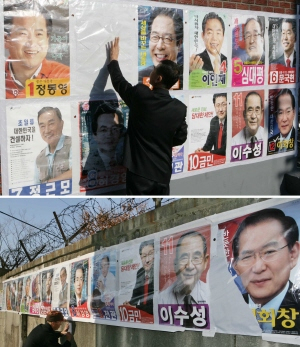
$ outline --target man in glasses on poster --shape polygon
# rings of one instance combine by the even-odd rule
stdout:
[[[146,80],[149,79],[150,75],[154,68],[156,66],[164,60],[170,60],[182,66],[182,62],[178,62],[178,55],[182,48],[183,36],[183,20],[179,10],[157,7],[152,13],[148,24],[150,33],[149,44],[149,53],[153,63],[154,64],[139,71],[139,83],[146,83]],[[179,83],[175,84],[174,89],[182,89],[183,85],[183,76],[181,71]]]
[[[295,288],[290,280],[290,274],[292,269],[296,266],[299,255],[299,230],[296,222],[293,217],[286,216],[284,212],[275,208],[270,208],[259,211],[252,214],[245,218],[236,232],[232,242],[233,258],[233,266],[247,292],[243,296],[251,309],[264,333],[278,333],[299,335],[300,331],[300,304],[299,289]]]
[[[176,248],[176,256],[174,262],[174,268],[177,278],[174,283],[160,293],[158,297],[159,311],[162,317],[162,310],[167,306],[171,306],[176,311],[175,307],[182,305],[186,314],[182,320],[182,325],[189,328],[206,326],[206,319],[205,308],[199,304],[209,304],[209,292],[208,285],[200,280],[201,275],[205,270],[208,264],[209,256],[207,253],[207,245],[206,238],[200,233],[196,231],[188,231],[179,238]],[[199,318],[200,324],[195,324]]]

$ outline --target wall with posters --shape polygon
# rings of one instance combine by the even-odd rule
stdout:
[[[299,344],[299,315],[300,311],[299,288],[299,252],[300,199],[211,199],[198,199],[199,214],[195,213],[195,204],[188,199],[179,200],[172,208],[178,216],[178,208],[187,201],[190,207],[181,211],[190,222],[163,227],[158,232],[148,231],[147,235],[87,253],[77,248],[81,255],[73,254],[51,262],[42,267],[37,264],[29,264],[26,271],[11,277],[12,273],[2,278],[1,315],[20,313],[24,316],[43,316],[51,309],[58,309],[79,328],[75,338],[77,345],[86,335],[80,337],[84,324],[88,324],[93,340],[129,346],[132,340],[124,340],[131,333],[138,341],[144,339],[144,330],[157,331],[163,342],[166,338],[165,332],[185,332],[183,338],[193,339],[189,333],[198,331],[207,344],[216,343],[222,334],[230,346],[237,346],[231,339],[231,335],[247,335],[246,343],[264,346],[260,339],[287,344]],[[138,328],[134,334],[129,329],[117,330],[123,328]],[[111,332],[110,336],[102,336],[107,331]],[[165,216],[164,224],[172,215]],[[149,337],[154,335],[150,332],[145,332]],[[58,251],[52,254],[58,258]],[[230,202],[233,209],[228,209]],[[259,337],[253,340],[250,336]],[[93,327],[87,323],[94,323]]]
[[[4,195],[51,195],[124,193],[125,170],[122,165],[124,140],[129,118],[129,108],[113,90],[106,67],[107,63],[106,44],[116,36],[121,36],[120,64],[125,77],[133,84],[139,82],[149,85],[150,72],[161,60],[170,59],[177,62],[182,68],[182,73],[170,94],[187,104],[188,138],[184,145],[173,148],[172,195],[186,188],[200,195],[203,181],[212,194],[229,194],[238,189],[237,194],[261,194],[263,189],[268,194],[277,194],[282,175],[290,169],[283,164],[296,155],[296,144],[298,80],[297,62],[298,56],[296,33],[299,19],[297,14],[265,12],[259,7],[252,6],[250,12],[234,4],[233,9],[194,6],[146,1],[83,1],[31,0],[24,3],[20,0],[4,0],[0,13],[4,29],[3,54],[0,58],[5,70],[0,80],[2,190]],[[253,174],[265,177],[265,170],[272,185],[262,179],[244,193],[244,179],[251,179]],[[241,174],[234,184],[226,184],[228,177],[233,176],[236,170]],[[195,188],[191,179],[199,175],[199,189]],[[40,37],[32,30],[33,25],[40,25]],[[215,181],[221,181],[223,189],[215,190]],[[217,179],[210,183],[210,174]],[[170,27],[165,36],[166,26]]]

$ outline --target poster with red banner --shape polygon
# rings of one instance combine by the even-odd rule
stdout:
[[[160,255],[159,278],[159,292],[157,300],[158,306],[159,324],[201,330],[210,329],[210,311],[209,307],[210,299],[210,294],[207,275],[210,265],[210,260],[209,256],[210,252],[211,234],[210,226],[200,227],[165,236],[160,238]]]
[[[135,244],[120,250],[119,271],[119,306],[118,306],[121,322],[154,324],[153,309],[154,283],[154,259],[155,255],[154,248],[154,240],[150,239],[142,242],[139,244]]]
[[[201,170],[215,166],[224,164],[226,161],[227,125],[227,93],[215,93],[217,94],[194,95],[189,98],[189,143],[188,166],[188,171]]]
[[[243,298],[251,311],[263,333],[272,334],[300,335],[300,300],[299,289],[300,281],[298,260],[299,256],[299,226],[300,219],[299,201],[262,209],[230,220],[219,224],[219,229],[223,234],[223,245],[229,271]]]
[[[269,85],[296,83],[296,49],[296,35],[297,31],[296,20],[295,18],[286,18],[270,17],[269,22]]]
[[[245,91],[232,93],[232,128],[231,151],[231,161],[236,162],[261,157],[263,154],[263,145],[265,141],[264,130],[264,90],[258,90],[256,91]]]

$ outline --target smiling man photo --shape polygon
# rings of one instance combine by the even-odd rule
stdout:
[[[46,79],[69,78],[70,74],[70,67],[55,61],[47,60],[46,56],[48,52],[50,39],[50,35],[52,31],[52,20],[51,15],[48,10],[35,1],[27,1],[25,2],[17,3],[10,5],[4,7],[4,35],[5,49],[8,50],[9,56],[5,65],[6,95],[6,99],[15,98],[22,98],[26,97],[26,93],[25,88],[26,84],[26,80],[35,79]]]
[[[35,184],[47,183],[55,181],[71,179],[72,177],[72,162],[71,137],[63,135],[62,132],[64,124],[60,110],[58,108],[50,107],[43,107],[38,113],[38,122],[40,133],[42,138],[48,145],[41,151],[37,157],[35,164]]]
[[[155,8],[151,15],[149,22],[149,29],[150,33],[149,44],[149,53],[154,64],[139,71],[139,83],[143,83],[144,78],[149,78],[152,71],[158,64],[165,60],[170,60],[179,64],[182,68],[182,62],[178,62],[178,55],[182,48],[183,40],[183,20],[178,11],[174,9],[166,8]],[[182,89],[182,72],[179,81],[179,88]]]
[[[271,208],[256,212],[246,217],[239,227],[232,241],[233,259],[233,267],[240,278],[247,293],[243,295],[245,300],[249,305],[257,319],[260,326],[264,332],[273,333],[279,333],[300,334],[300,314],[299,294],[290,280],[290,274],[292,269],[296,266],[299,255],[299,230],[296,222],[293,217],[286,216],[283,211],[275,208]]]
[[[179,239],[176,248],[176,256],[174,262],[174,268],[177,279],[173,284],[159,294],[158,299],[158,304],[183,304],[186,296],[189,295],[192,297],[192,303],[208,303],[209,299],[209,294],[208,285],[200,280],[201,275],[208,265],[209,256],[207,253],[207,245],[205,237],[196,231],[191,231],[184,233]]]
[[[261,96],[256,91],[252,91],[247,94],[245,98],[244,105],[243,118],[245,123],[245,127],[232,138],[231,145],[233,146],[245,144],[249,144],[251,148],[258,141],[263,141],[264,128],[260,125],[263,119],[264,114],[264,110],[263,103]]]

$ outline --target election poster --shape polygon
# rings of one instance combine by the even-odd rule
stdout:
[[[21,304],[24,293],[23,286],[23,277],[16,279],[17,286],[16,303],[16,311],[19,312],[20,312]]]
[[[287,84],[296,82],[296,31],[297,33],[296,24],[296,18],[287,18],[269,17],[269,33],[268,31],[269,38],[269,84]]]
[[[109,99],[105,100],[93,100],[79,103],[79,111],[80,115],[79,120],[81,147],[80,159],[81,167],[80,192],[97,191],[108,194],[112,190],[123,189],[126,181],[126,169],[123,165],[124,147],[124,141],[127,127],[129,110],[127,106],[122,100],[114,99]]]
[[[31,285],[32,281],[32,276],[30,275],[28,275],[23,278],[23,294],[20,307],[20,312],[29,314],[30,310],[30,305],[32,297],[32,289]],[[7,296],[6,298],[6,303],[7,301]]]
[[[269,90],[269,111],[268,134],[268,141],[267,154],[270,155],[281,153],[294,150],[296,147],[296,143],[295,138],[296,134],[295,123],[297,118],[296,113],[295,98],[296,100],[296,90],[287,88],[283,89],[279,89]]]
[[[188,165],[188,171],[201,170],[226,163],[227,122],[227,93],[219,93],[217,94],[194,95],[189,97],[189,142]]]
[[[0,291],[0,311],[3,311],[5,308],[5,302],[4,289],[3,289],[1,290]],[[5,286],[7,285],[3,285],[3,288],[7,287]]]
[[[256,319],[258,325],[263,333],[272,334],[299,335],[300,331],[300,298],[299,294],[300,274],[298,261],[299,255],[299,228],[300,222],[299,201],[294,201],[272,207],[264,208],[219,224],[219,229],[223,234],[223,244],[229,271],[237,287],[238,291]]]
[[[149,324],[154,324],[153,307],[154,285],[155,276],[154,273],[154,263],[155,259],[154,240],[150,239],[140,243],[133,244],[120,250],[119,269],[119,304],[118,308],[121,322],[130,322],[136,324],[142,323]]]
[[[3,300],[4,306],[3,304],[3,309],[7,311],[10,310],[11,310],[10,297],[9,283],[7,282],[3,284]]]
[[[88,306],[88,300],[89,296],[88,292],[89,284],[90,260],[90,258],[86,258],[79,261],[71,263],[70,276],[70,283],[69,310],[71,317],[80,318],[84,320],[89,319],[91,316]]]
[[[228,34],[225,35],[225,28],[228,28],[227,19],[228,18],[227,14],[218,14],[215,12],[189,11],[189,17],[190,35],[189,39],[190,43],[189,79],[189,89],[193,89],[219,87],[227,87],[227,75],[228,65],[227,58],[228,54],[226,38]]]
[[[265,67],[265,43],[264,39],[265,23],[265,16],[233,15],[232,18],[232,87],[247,86],[255,86],[264,85]]]
[[[210,251],[210,225],[187,230],[178,233],[166,235],[160,238],[160,255],[159,278],[159,293],[157,299],[158,306],[159,324],[173,326],[182,327],[199,330],[210,329],[210,312],[209,310],[210,294],[207,275],[210,265],[210,261],[209,257]]]
[[[165,60],[170,60],[176,62],[182,69],[179,80],[171,89],[183,89],[183,36],[184,32],[183,27],[183,10],[181,9],[158,7],[144,6],[138,5],[138,82],[150,86],[150,75],[156,65]]]
[[[41,299],[41,273],[35,273],[32,277],[32,284],[31,282],[32,290],[32,298],[30,304],[30,308],[29,313],[32,314],[36,315],[40,314]]]
[[[66,319],[69,315],[68,308],[68,303],[69,285],[70,279],[69,264],[64,263],[60,263],[59,265],[54,268],[53,276],[52,291],[52,306],[53,310],[56,310],[61,312]]]
[[[231,151],[231,162],[237,162],[255,158],[261,157],[263,153],[264,133],[264,90],[258,90],[256,91],[250,91],[236,92],[232,93],[232,128]]]
[[[3,0],[4,21],[5,67],[5,83],[6,99],[58,97],[70,95],[70,57],[69,34],[69,10],[68,1],[46,0],[48,1],[19,1]]]
[[[28,196],[49,195],[67,195],[72,193],[72,154],[71,121],[70,108],[68,103],[60,103],[56,102],[54,107],[44,103],[24,104],[6,107],[7,137],[8,175],[9,187],[9,195],[24,195]]]
[[[52,307],[53,291],[53,279],[54,269],[52,268],[48,268],[48,269],[42,272],[41,271],[42,286],[42,290],[40,310],[40,314],[43,315],[47,315],[48,312],[51,311]]]
[[[91,281],[91,291],[90,306],[93,319],[117,320],[117,314],[115,306],[115,299],[118,293],[117,289],[116,268],[117,261],[116,257],[117,257],[116,251],[110,251],[106,252],[95,252],[95,253],[91,260],[92,264]]]

